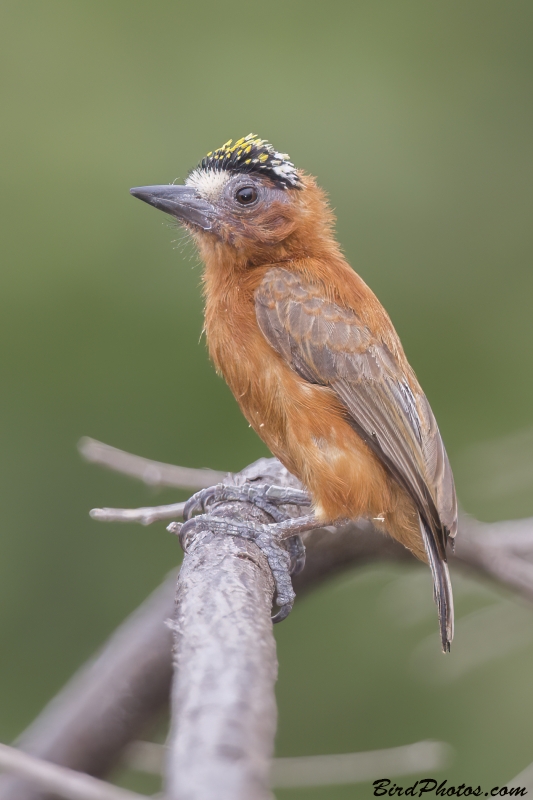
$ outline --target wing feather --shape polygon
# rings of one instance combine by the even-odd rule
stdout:
[[[379,340],[361,321],[353,310],[342,307],[323,298],[319,287],[282,268],[273,268],[267,272],[255,295],[257,321],[264,335],[271,345],[305,381],[330,386],[345,407],[350,422],[413,499],[435,542],[439,556],[444,559],[447,535],[455,536],[457,521],[457,512],[453,477],[438,427],[428,402],[421,390],[414,392],[396,359],[384,342]]]

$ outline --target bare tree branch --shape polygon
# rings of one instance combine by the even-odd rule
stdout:
[[[154,717],[167,707],[172,673],[171,660],[171,633],[164,622],[173,615],[176,577],[173,573],[114,633],[100,652],[71,679],[16,742],[18,748],[37,757],[93,775],[105,775],[115,763],[124,746],[141,733]],[[2,776],[0,780],[0,799],[5,800],[45,800],[49,795],[18,777]]]
[[[487,576],[509,589],[520,594],[533,602],[533,563],[528,557],[533,556],[533,518],[493,523],[480,523],[470,518],[463,516],[460,521],[460,534],[457,538],[456,551],[453,561],[472,568],[480,574]]]
[[[89,437],[83,437],[78,444],[79,451],[85,460],[140,480],[150,486],[179,488],[196,490],[208,487],[224,480],[226,473],[208,469],[194,469],[182,467],[151,460],[132,454],[98,441]]]
[[[273,592],[273,579],[266,558],[254,543],[238,537],[223,537],[204,530],[193,535],[183,562],[178,581],[175,619],[174,678],[171,703],[171,729],[168,746],[165,796],[172,800],[265,800],[272,798],[269,789],[269,775],[277,718],[274,689],[277,672],[277,660],[270,616]],[[241,522],[268,521],[268,517],[247,503],[232,503],[218,506],[216,512]]]
[[[7,745],[0,744],[0,769],[15,773],[26,778],[44,790],[53,792],[57,796],[66,800],[146,800],[145,796],[118,787],[82,773],[44,761]]]
[[[22,749],[92,774],[102,775],[115,763],[125,745],[138,736],[137,732],[168,699],[171,670],[168,633],[162,624],[172,613],[172,585],[160,589],[166,599],[160,604],[145,605],[145,612],[136,612],[109,641],[100,657],[77,675],[21,737],[19,743]],[[451,568],[466,568],[497,581],[503,587],[533,599],[533,578],[529,557],[533,551],[533,519],[487,524],[478,523],[462,516],[455,556],[450,556]],[[299,597],[325,580],[348,569],[378,560],[414,562],[407,550],[365,521],[358,521],[335,533],[322,530],[313,531],[306,537],[307,555],[306,569],[293,582]],[[274,459],[262,459],[236,475],[228,475],[225,481],[236,483],[251,480],[297,486],[297,481]],[[43,800],[43,794],[24,794],[5,785],[0,778],[0,800]],[[87,674],[89,701],[85,700],[84,674]],[[132,624],[139,613],[139,625]]]

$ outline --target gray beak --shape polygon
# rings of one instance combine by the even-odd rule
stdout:
[[[207,231],[211,229],[215,215],[215,208],[199,196],[195,188],[184,185],[156,185],[132,188],[129,192],[134,196],[162,211],[175,217],[179,220]]]

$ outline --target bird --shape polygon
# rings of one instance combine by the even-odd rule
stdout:
[[[451,466],[433,412],[407,359],[391,319],[372,290],[348,263],[335,236],[335,218],[327,197],[313,176],[295,167],[288,154],[277,151],[268,141],[250,134],[208,153],[182,183],[131,188],[131,194],[172,216],[191,233],[204,266],[205,331],[209,353],[218,373],[225,379],[248,422],[271,451],[305,488],[297,497],[312,508],[299,525],[273,513],[272,546],[279,557],[279,540],[291,533],[297,551],[297,533],[343,520],[368,519],[431,567],[443,651],[448,653],[453,636],[453,597],[447,561],[446,543],[453,545],[457,530],[457,502]],[[293,605],[272,548],[269,552],[283,618]],[[289,494],[264,486],[263,507],[270,509],[290,501]],[[205,509],[209,490],[190,508]]]

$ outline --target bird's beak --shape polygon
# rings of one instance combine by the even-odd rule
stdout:
[[[179,220],[207,231],[211,230],[215,215],[215,208],[205,200],[200,197],[194,187],[183,185],[154,185],[150,186],[138,187],[129,190],[132,195],[157,208],[175,217]]]

